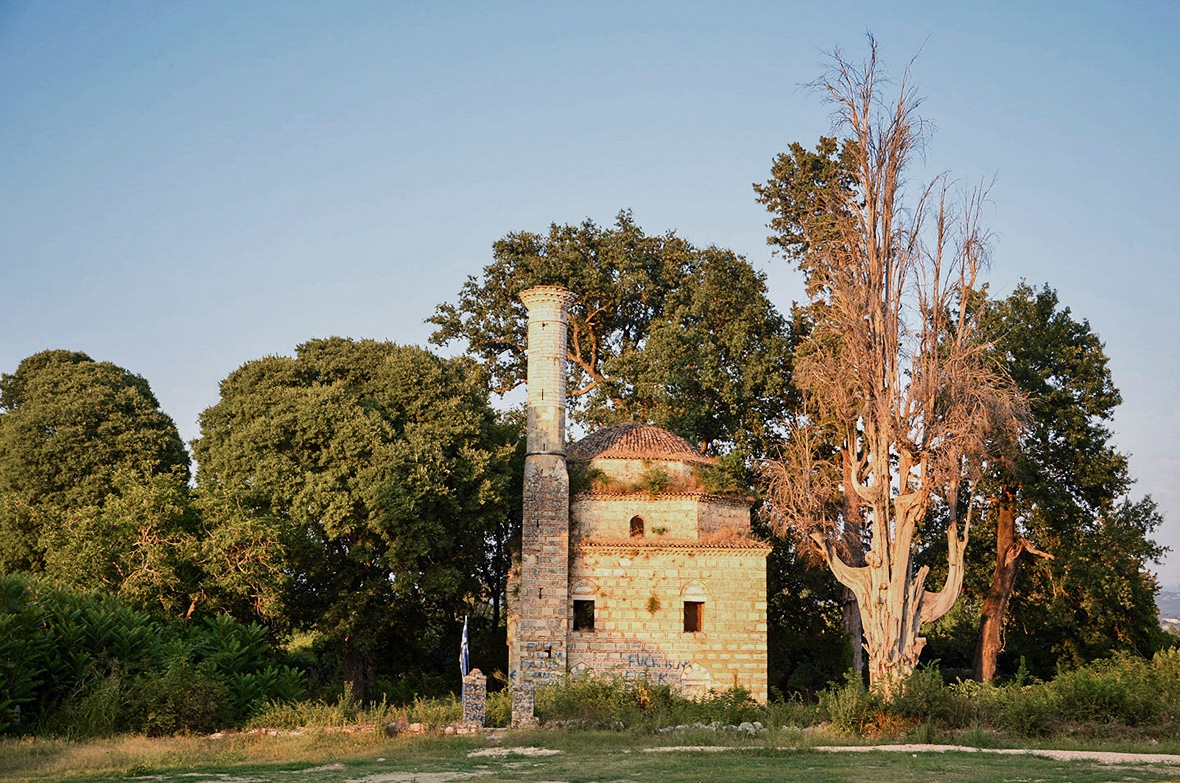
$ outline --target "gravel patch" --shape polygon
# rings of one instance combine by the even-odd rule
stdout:
[[[474,778],[492,774],[488,771],[467,773],[461,772],[412,772],[387,773],[371,775],[348,783],[449,783],[453,781]]]
[[[867,752],[871,751],[884,752],[964,752],[985,753],[1001,755],[1030,755],[1064,761],[1092,761],[1104,764],[1117,764],[1140,763],[1180,765],[1180,755],[1168,754],[1130,753],[1098,751],[1038,749],[996,749],[949,745],[921,744],[901,744],[897,745],[855,746],[815,746],[812,750],[830,752]]]
[[[562,753],[562,750],[534,747],[495,747],[474,751],[467,754],[467,758],[486,757],[497,757],[502,758],[510,755],[533,756],[549,756]]]
[[[902,753],[957,752],[1036,756],[1061,761],[1088,761],[1106,764],[1159,764],[1180,766],[1180,755],[1170,754],[1132,753],[1100,751],[1038,749],[998,749],[951,745],[923,744],[897,744],[893,745],[853,746],[816,746],[809,749],[817,751],[851,753],[868,752],[898,752]],[[665,746],[644,748],[642,752],[653,753],[678,752],[721,752],[751,749],[731,746]],[[780,750],[787,750],[792,748],[776,748]]]

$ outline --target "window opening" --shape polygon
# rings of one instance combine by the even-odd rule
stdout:
[[[642,517],[635,516],[630,519],[630,537],[635,538],[640,538],[645,536],[645,523]]]
[[[573,631],[594,631],[595,607],[595,601],[591,600],[573,600]]]
[[[684,601],[684,632],[688,633],[703,632],[703,620],[704,602],[694,601]]]

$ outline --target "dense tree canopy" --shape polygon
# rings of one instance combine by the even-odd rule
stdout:
[[[1165,550],[1150,538],[1164,519],[1149,496],[1136,501],[1124,498],[1074,529],[1049,530],[1039,541],[1055,558],[1038,560],[1019,576],[1008,623],[1006,656],[1011,670],[1023,657],[1032,672],[1047,679],[1061,669],[1072,668],[1120,650],[1147,657],[1168,643],[1160,625],[1155,599],[1158,584],[1149,566],[1160,559]]]
[[[504,393],[525,381],[525,312],[517,294],[535,285],[556,284],[569,288],[579,297],[570,309],[569,382],[573,418],[590,427],[635,419],[661,425],[717,453],[735,449],[750,454],[766,453],[777,437],[776,426],[792,401],[789,384],[791,353],[788,324],[769,301],[763,276],[733,252],[715,247],[699,249],[674,234],[647,236],[624,211],[612,228],[602,228],[589,221],[577,226],[551,226],[547,236],[524,232],[510,234],[494,244],[492,261],[481,278],[469,277],[456,304],[442,304],[430,320],[439,327],[431,338],[437,345],[457,340],[477,363],[490,390]]]
[[[345,650],[346,676],[361,688],[371,680],[376,650],[391,667],[415,666],[438,644],[440,630],[478,594],[485,533],[504,519],[512,440],[498,423],[464,361],[440,359],[420,349],[387,343],[330,338],[299,345],[295,358],[271,357],[246,363],[221,383],[221,400],[201,415],[201,438],[194,443],[202,504],[223,561],[232,566],[219,588],[227,601],[239,600],[297,627],[315,629]]]
[[[1031,415],[1022,437],[1007,444],[988,475],[994,500],[989,512],[996,525],[995,566],[982,608],[983,617],[974,668],[977,678],[991,679],[1003,641],[1008,601],[1016,588],[1020,563],[1035,560],[1035,566],[1023,580],[1015,623],[1038,628],[1036,648],[1053,651],[1053,657],[1068,665],[1092,659],[1095,650],[1126,649],[1148,652],[1158,632],[1152,586],[1146,568],[1162,551],[1146,537],[1160,520],[1151,500],[1119,503],[1131,485],[1126,458],[1114,448],[1109,423],[1121,399],[1110,372],[1103,345],[1085,320],[1076,320],[1048,286],[1037,291],[1022,283],[1008,298],[989,304],[985,323],[997,357],[1027,399]],[[1089,558],[1105,549],[1106,574],[1085,565]]]
[[[113,477],[111,491],[102,503],[68,509],[41,535],[45,550],[45,573],[56,580],[83,589],[101,589],[138,608],[188,617],[202,601],[202,584],[207,547],[202,545],[201,522],[186,479],[179,471],[147,477],[137,470],[122,470]]]
[[[856,172],[858,148],[855,140],[846,137],[842,142],[833,137],[821,137],[813,152],[797,142],[790,143],[787,152],[778,154],[772,161],[771,175],[767,182],[754,184],[757,201],[763,204],[771,215],[769,243],[779,253],[794,262],[804,274],[809,294],[815,294],[824,283],[823,260],[840,251],[841,241],[840,221],[848,219],[857,207],[858,187]]]
[[[129,498],[154,486],[165,495],[187,492],[189,458],[172,420],[162,412],[145,379],[109,362],[97,362],[82,353],[54,349],[25,358],[14,372],[0,377],[0,571],[50,571],[54,575],[119,592],[125,581],[143,602],[166,601],[165,594],[181,587],[165,540],[188,533],[192,521],[184,511],[171,512],[161,497],[132,502]]]

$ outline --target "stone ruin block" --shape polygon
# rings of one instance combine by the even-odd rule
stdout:
[[[463,723],[473,723],[483,727],[486,722],[486,709],[487,699],[486,676],[482,674],[481,670],[477,668],[472,670],[463,678],[462,689]]]

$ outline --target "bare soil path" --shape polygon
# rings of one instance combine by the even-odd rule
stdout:
[[[1180,755],[1170,754],[1133,753],[1097,751],[1038,749],[995,749],[964,746],[928,744],[898,744],[893,745],[859,746],[815,746],[813,750],[831,752],[865,752],[869,751],[888,752],[964,752],[1006,755],[1030,755],[1062,761],[1088,761],[1106,764],[1150,763],[1155,764],[1180,765]]]

